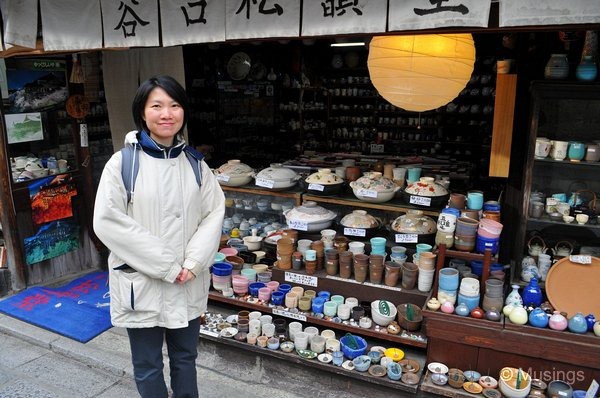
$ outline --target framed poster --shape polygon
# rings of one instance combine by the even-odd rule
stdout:
[[[58,220],[42,226],[34,236],[24,239],[25,252],[27,264],[32,264],[58,256],[74,250],[79,247],[79,227],[73,220]]]
[[[6,109],[7,113],[21,113],[33,111],[40,111],[50,109],[59,105],[63,105],[67,98],[68,94],[66,71],[66,65],[64,61],[46,60],[20,60],[12,62],[6,62],[7,66],[8,104]]]
[[[35,225],[39,225],[45,223],[62,219],[68,218],[73,216],[72,203],[72,197],[77,195],[77,190],[75,186],[71,181],[70,175],[66,174],[49,176],[35,181],[28,185],[30,195],[32,215],[32,219]]]
[[[42,118],[40,113],[22,113],[20,114],[6,114],[5,116],[7,139],[8,144],[44,140]]]

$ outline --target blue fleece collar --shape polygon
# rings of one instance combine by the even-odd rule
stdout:
[[[179,156],[186,146],[185,142],[181,141],[177,142],[174,146],[166,147],[155,142],[149,135],[146,131],[141,131],[143,132],[137,134],[138,142],[144,152],[151,156],[155,158],[166,159],[175,158]],[[177,137],[174,138],[177,140]]]

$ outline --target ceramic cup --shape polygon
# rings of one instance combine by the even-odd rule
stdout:
[[[294,342],[296,349],[300,350],[304,350],[307,349],[309,341],[309,336],[306,332],[300,331],[295,333],[294,338]]]
[[[567,155],[567,151],[569,144],[567,141],[557,141],[553,140],[552,142],[551,140],[552,146],[550,153],[550,156],[555,160],[563,160],[565,159]]]
[[[585,160],[589,162],[598,162],[600,159],[600,145],[596,144],[588,144],[587,147],[586,153]]]
[[[419,181],[421,175],[422,169],[420,168],[408,168],[407,173],[407,180],[408,182],[412,182]]]
[[[535,157],[541,159],[546,158],[550,153],[550,152],[552,145],[550,140],[546,138],[542,137],[538,137],[536,140],[535,153]]]

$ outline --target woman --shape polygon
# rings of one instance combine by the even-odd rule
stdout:
[[[111,319],[114,326],[127,328],[130,342],[136,385],[142,397],[167,397],[168,393],[163,374],[162,346],[165,339],[169,355],[171,386],[175,397],[198,397],[195,362],[201,315],[206,309],[210,279],[209,270],[218,246],[225,209],[223,192],[200,154],[185,145],[182,135],[189,111],[185,90],[170,76],[156,76],[142,83],[138,89],[132,105],[133,117],[137,130],[126,134],[125,145],[132,145],[139,164],[139,169],[129,201],[122,175],[122,152],[115,153],[105,166],[97,192],[94,215],[94,231],[111,252],[108,261],[111,302]],[[201,185],[186,154],[193,153],[201,164]]]

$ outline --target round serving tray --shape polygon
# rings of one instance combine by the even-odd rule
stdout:
[[[554,264],[550,269],[547,275],[545,285],[546,293],[549,300],[553,307],[557,310],[566,312],[570,318],[578,312],[585,314],[600,314],[600,300],[598,300],[598,292],[600,289],[600,258],[592,257],[592,264],[582,264],[571,262],[567,256]]]

